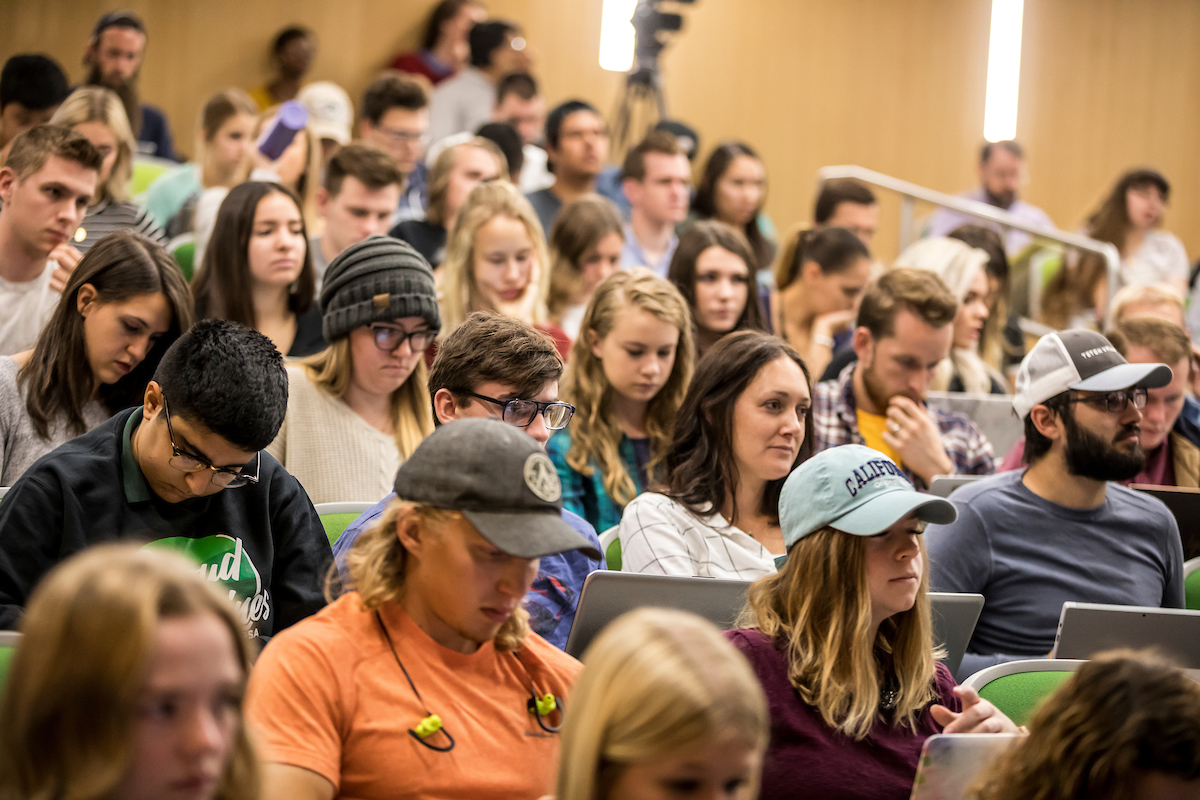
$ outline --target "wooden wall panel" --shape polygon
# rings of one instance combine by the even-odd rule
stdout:
[[[662,61],[670,112],[698,127],[706,149],[723,139],[742,138],[762,152],[771,180],[768,208],[780,229],[809,216],[817,167],[852,162],[950,193],[973,186],[984,108],[990,1],[982,0],[700,0],[684,8],[686,31],[669,46]],[[1200,254],[1200,156],[1194,143],[1200,115],[1200,4],[1192,0],[1027,0],[1018,135],[1028,147],[1031,182],[1024,193],[1067,229],[1075,226],[1124,167],[1146,163],[1162,169],[1176,186],[1168,222],[1196,257]],[[432,0],[124,0],[123,4],[143,14],[152,33],[142,92],[168,112],[179,145],[189,151],[197,108],[207,94],[227,84],[252,85],[265,78],[267,41],[280,26],[298,21],[319,31],[320,46],[312,77],[338,81],[356,97],[395,51],[414,45]],[[493,13],[522,21],[537,55],[537,70],[551,102],[573,96],[588,98],[608,113],[615,107],[624,78],[598,68],[597,59],[602,0],[488,0]],[[0,58],[21,51],[45,51],[57,57],[75,79],[81,76],[80,54],[94,20],[113,5],[110,0],[6,0],[0,4]],[[884,259],[895,255],[897,202],[885,197],[885,222],[876,248]]]

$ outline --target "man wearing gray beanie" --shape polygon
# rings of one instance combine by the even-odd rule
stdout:
[[[323,333],[330,346],[320,353],[288,366],[289,392],[288,411],[278,435],[268,449],[303,485],[314,504],[330,502],[374,502],[387,493],[399,466],[433,429],[424,356],[441,327],[433,273],[427,262],[407,243],[385,236],[373,236],[346,249],[327,268],[320,295]]]

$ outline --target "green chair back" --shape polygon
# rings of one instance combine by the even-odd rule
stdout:
[[[1185,576],[1185,608],[1192,610],[1200,610],[1200,568]]]
[[[195,242],[186,242],[176,247],[172,254],[184,275],[186,279],[190,282],[193,276],[194,270],[195,251],[196,247]]]
[[[17,646],[15,641],[4,641],[0,643],[0,695],[2,695],[6,684],[12,660]],[[10,638],[17,638],[15,635]],[[6,633],[6,638],[9,638]]]
[[[606,565],[608,570],[615,571],[622,571],[622,559],[620,539],[615,537],[608,546],[605,552]]]
[[[336,513],[328,513],[319,515],[331,547],[348,526],[358,518],[359,513],[351,512],[340,512]]]
[[[1001,677],[990,682],[979,690],[980,696],[990,702],[1003,712],[1018,726],[1026,725],[1044,700],[1054,693],[1073,673],[1069,671],[1036,671],[1018,673]]]
[[[135,198],[146,192],[151,184],[160,176],[177,165],[167,160],[147,157],[138,157],[134,159],[131,179],[129,185],[129,191]]]

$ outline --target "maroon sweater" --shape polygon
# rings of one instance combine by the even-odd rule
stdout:
[[[760,800],[811,798],[825,800],[904,800],[910,796],[922,746],[926,738],[941,731],[927,707],[917,716],[916,733],[906,727],[877,723],[870,735],[858,742],[828,727],[815,708],[803,702],[787,678],[787,656],[757,629],[728,630],[727,637],[749,660],[768,698],[771,730],[769,747],[764,764]],[[935,677],[937,701],[958,713],[962,704],[951,691],[956,684],[949,670],[939,661]]]

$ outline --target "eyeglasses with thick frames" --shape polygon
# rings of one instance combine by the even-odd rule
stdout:
[[[501,400],[470,392],[458,392],[462,394],[502,406],[501,420],[517,427],[528,427],[541,412],[546,428],[550,430],[559,430],[566,427],[574,414],[575,409],[573,405],[559,401],[544,402],[524,399]]]
[[[214,485],[224,488],[234,488],[258,482],[260,469],[261,453],[256,454],[256,463],[254,475],[250,475],[227,468],[213,466],[206,461],[183,451],[176,444],[173,433],[167,401],[164,394],[163,399],[163,411],[168,429],[169,438],[173,454],[168,463],[175,469],[191,474],[208,470],[212,472],[210,479]]]
[[[1132,389],[1120,390],[1097,395],[1077,397],[1070,397],[1067,403],[1083,403],[1114,414],[1124,412],[1130,402],[1139,410],[1145,408],[1148,400],[1148,392],[1146,388],[1134,388]]]
[[[374,342],[377,348],[388,353],[395,351],[407,339],[411,352],[415,354],[426,351],[437,336],[437,331],[425,330],[407,332],[399,328],[380,324],[373,324],[369,326],[374,338]]]

